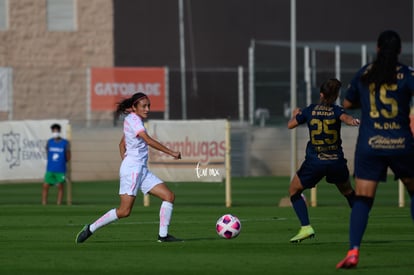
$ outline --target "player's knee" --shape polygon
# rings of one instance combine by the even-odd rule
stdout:
[[[155,188],[150,191],[150,194],[154,196],[155,196],[163,201],[167,201],[168,202],[173,203],[175,199],[175,195],[166,185],[162,184],[163,185],[159,185]]]
[[[163,192],[163,193],[157,196],[158,197],[163,201],[168,201],[166,202],[174,203],[175,197],[175,195],[172,191],[168,190],[167,192]]]
[[[131,213],[131,209],[117,209],[117,213],[116,211],[117,216],[119,219],[128,217],[128,215],[129,217]]]
[[[171,203],[174,203],[175,198],[175,194],[171,191],[167,193],[164,199],[164,201],[167,201]]]
[[[305,188],[303,186],[299,178],[296,174],[292,180],[291,182],[288,190],[290,197],[295,196],[297,194],[301,194]]]
[[[302,193],[305,189],[301,186],[299,186],[291,185],[288,190],[290,198],[291,197],[297,195],[301,195]]]

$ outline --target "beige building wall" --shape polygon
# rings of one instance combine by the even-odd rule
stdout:
[[[14,120],[27,119],[46,119],[53,118],[70,120],[72,124],[85,124],[87,93],[87,68],[113,66],[114,59],[113,24],[113,11],[112,0],[76,0],[77,31],[47,31],[47,25],[46,0],[9,0],[9,30],[0,31],[0,67],[10,67],[13,71],[13,111],[12,116]],[[8,114],[3,112],[0,116],[0,120],[8,119]],[[102,114],[110,118],[110,114]]]

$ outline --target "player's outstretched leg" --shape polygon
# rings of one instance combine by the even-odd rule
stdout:
[[[77,243],[82,243],[88,239],[92,234],[92,233],[89,228],[89,224],[87,225],[85,225],[82,229],[77,235],[75,241]]]
[[[94,222],[95,223],[85,225],[83,229],[77,234],[75,241],[77,243],[81,243],[85,241],[98,229],[119,219],[119,218],[117,214],[117,210],[115,208],[110,210]],[[125,211],[121,217],[125,217],[129,215],[130,211],[130,207],[129,209],[125,214]],[[122,197],[121,200],[121,206],[123,205],[122,202]]]
[[[297,192],[297,193],[290,197],[293,208],[301,224],[301,227],[297,235],[290,239],[290,242],[295,243],[297,243],[309,238],[313,238],[315,236],[315,232],[311,225],[310,224],[306,203],[303,196],[301,192]]]
[[[176,238],[173,236],[169,234],[168,234],[164,237],[162,237],[158,235],[158,242],[181,242],[184,240]]]
[[[168,229],[170,222],[173,210],[173,205],[172,203],[167,201],[163,201],[161,205],[159,214],[160,220],[159,229],[158,242],[179,242],[183,240],[176,238],[168,233]]]
[[[350,250],[349,250],[346,257],[336,265],[336,268],[339,269],[349,269],[354,268],[357,266],[359,259],[359,249],[355,248]]]
[[[150,191],[149,193],[161,199],[162,201],[159,214],[160,221],[159,226],[158,242],[179,242],[183,240],[176,238],[168,233],[168,230],[172,215],[173,209],[173,205],[175,198],[175,194],[169,189],[165,183],[161,183],[155,185]]]
[[[315,232],[311,225],[306,225],[308,226],[302,226],[297,235],[296,235],[292,238],[290,240],[291,243],[298,243],[306,239],[309,239],[314,237],[315,236]]]

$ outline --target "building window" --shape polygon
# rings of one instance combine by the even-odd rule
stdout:
[[[0,31],[3,30],[7,30],[9,26],[8,25],[8,0],[0,0]]]
[[[76,1],[77,0],[47,0],[47,27],[49,31],[76,31],[77,27]]]

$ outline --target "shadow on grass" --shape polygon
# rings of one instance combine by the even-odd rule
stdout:
[[[378,244],[395,243],[414,243],[414,239],[410,239],[408,240],[369,240],[363,241],[363,243],[370,244]]]
[[[205,241],[215,241],[226,240],[224,239],[213,237],[199,237],[197,238],[187,238],[183,239],[184,242],[188,242]]]
[[[394,269],[397,274],[398,270],[404,268],[412,268],[414,267],[414,263],[410,264],[384,264],[372,265],[368,264],[366,265],[362,263],[361,265],[361,261],[360,259],[360,263],[357,268],[354,269],[357,270],[377,270],[375,269],[382,271],[385,269]]]
[[[158,242],[158,240],[142,239],[130,240],[132,239],[126,240],[115,239],[111,240],[90,240],[91,243],[101,244],[116,243],[122,244],[123,243],[127,244],[136,243],[183,243],[188,242],[209,241],[225,241],[225,239],[214,237],[197,237],[193,238],[180,238],[181,241],[167,242]]]

